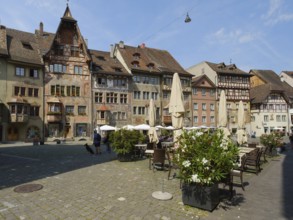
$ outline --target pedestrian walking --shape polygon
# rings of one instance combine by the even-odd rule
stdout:
[[[100,150],[101,142],[101,135],[96,131],[98,130],[94,130],[93,145],[95,146],[96,150],[96,155],[101,154],[101,148]]]
[[[106,135],[103,140],[103,142],[106,146],[107,152],[110,153],[111,153],[110,142],[109,137],[109,133],[106,133]]]

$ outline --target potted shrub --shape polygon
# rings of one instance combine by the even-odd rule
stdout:
[[[279,132],[272,132],[269,134],[262,134],[260,137],[260,143],[264,145],[264,146],[269,148],[269,153],[271,156],[275,156],[277,153],[277,148],[283,147],[282,146],[282,137],[283,135]]]
[[[143,141],[144,141],[145,138],[143,134],[136,130],[132,130],[120,129],[110,134],[109,138],[113,151],[117,153],[118,160],[121,161],[129,161],[133,160],[133,156],[135,151],[135,144],[137,144]]]
[[[223,131],[219,129],[215,131],[206,131],[200,130],[184,131],[179,139],[179,146],[176,150],[175,162],[179,166],[180,170],[179,178],[183,179],[182,198],[184,204],[211,211],[218,205],[219,201],[218,183],[229,176],[231,170],[235,165],[238,155],[238,147],[230,140],[225,139]]]

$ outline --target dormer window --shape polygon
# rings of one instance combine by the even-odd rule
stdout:
[[[23,48],[31,50],[33,50],[33,49],[29,42],[22,42]]]
[[[131,63],[134,68],[138,68],[139,66],[139,62],[138,61],[134,61]]]
[[[140,54],[138,53],[134,53],[133,56],[134,61],[135,60],[139,60],[140,58]]]
[[[154,63],[149,63],[147,66],[150,71],[152,71],[154,68]]]

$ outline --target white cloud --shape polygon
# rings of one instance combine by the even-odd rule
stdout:
[[[229,43],[229,44],[233,43],[237,43],[242,44],[250,42],[255,40],[258,39],[261,34],[258,32],[244,32],[243,30],[239,29],[227,31],[225,28],[221,28],[214,33],[208,36],[208,39],[210,43],[219,43],[224,44]]]
[[[269,8],[266,14],[263,15],[262,18],[265,22],[266,25],[274,25],[278,23],[284,22],[293,21],[293,13],[288,13],[284,12],[283,8],[283,0],[270,0]]]

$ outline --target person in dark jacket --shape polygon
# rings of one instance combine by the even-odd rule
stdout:
[[[95,146],[96,150],[96,154],[101,154],[101,148],[100,150],[101,142],[101,135],[96,131],[98,130],[94,130],[93,145]]]

